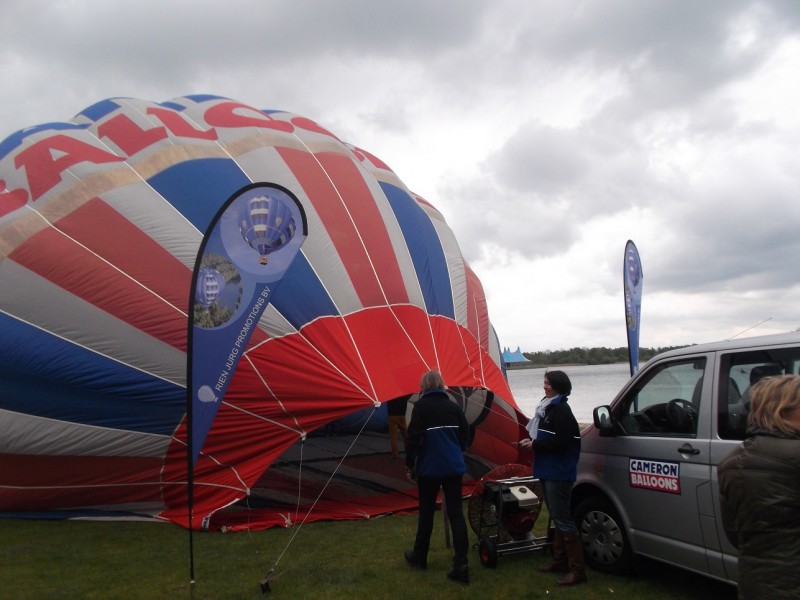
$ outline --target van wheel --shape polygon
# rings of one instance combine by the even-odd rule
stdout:
[[[619,514],[610,502],[604,498],[597,496],[584,499],[575,510],[574,516],[583,546],[587,563],[593,568],[604,573],[615,574],[621,574],[630,571],[632,566],[632,551]]]

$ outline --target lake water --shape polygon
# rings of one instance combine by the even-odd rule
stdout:
[[[562,369],[568,376],[572,384],[572,392],[570,396],[569,403],[576,418],[580,423],[591,423],[593,407],[610,403],[630,377],[630,368],[627,362],[608,365],[593,365],[554,367],[548,370]],[[507,371],[509,384],[519,408],[528,416],[532,415],[536,406],[544,394],[542,385],[544,374],[548,369],[544,368],[512,369]]]

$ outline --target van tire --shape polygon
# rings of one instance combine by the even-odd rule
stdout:
[[[633,561],[633,555],[624,526],[618,512],[608,500],[600,496],[591,496],[580,502],[574,513],[574,517],[583,547],[586,561],[593,569],[610,574],[623,574],[628,572],[632,569]]]

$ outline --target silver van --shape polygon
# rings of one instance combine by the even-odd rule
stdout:
[[[623,573],[631,568],[634,555],[642,555],[734,584],[737,580],[737,553],[724,534],[719,508],[717,466],[745,437],[750,386],[763,376],[798,373],[800,366],[800,332],[697,345],[660,354],[647,362],[623,388],[610,405],[594,408],[593,423],[583,431],[581,456],[572,497],[572,508],[590,566],[606,573]]]

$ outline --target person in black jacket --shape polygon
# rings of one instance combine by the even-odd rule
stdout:
[[[463,453],[469,443],[469,428],[463,411],[446,393],[443,380],[439,372],[434,370],[424,374],[420,383],[421,394],[414,406],[408,429],[408,442],[406,448],[406,463],[409,479],[417,481],[419,504],[418,526],[413,549],[404,551],[405,558],[412,567],[426,569],[438,493],[442,491],[453,538],[454,552],[453,568],[447,575],[449,579],[465,584],[469,583],[467,554],[468,550],[468,534],[462,508],[462,479],[466,469]]]
[[[738,566],[739,570],[738,597],[743,600],[766,598],[777,600],[797,598],[800,587],[800,463],[800,375],[784,375],[763,378],[753,386],[746,440],[732,451],[718,467],[720,503],[723,527],[729,540],[739,551]]]
[[[580,428],[568,404],[568,398],[573,386],[564,371],[554,370],[545,372],[543,386],[545,395],[537,406],[534,416],[526,427],[531,438],[519,442],[520,447],[533,450],[533,476],[540,480],[548,512],[555,525],[553,541],[553,562],[538,568],[540,572],[568,573],[556,582],[560,585],[573,585],[587,581],[582,543],[570,512],[570,495],[575,480],[581,445]]]

